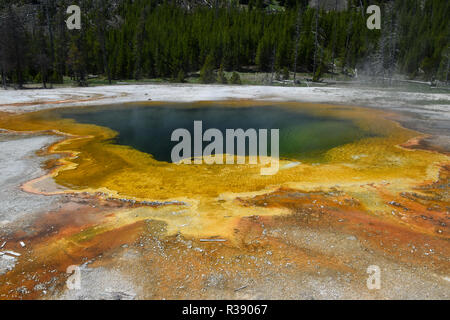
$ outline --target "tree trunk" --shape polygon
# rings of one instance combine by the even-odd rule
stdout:
[[[102,52],[104,68],[106,69],[107,76],[109,85],[113,84],[112,83],[110,70],[108,60],[108,54],[106,49],[105,38],[104,34],[103,33],[101,44],[102,48]]]
[[[15,55],[16,61],[16,68],[17,84],[19,89],[22,89],[23,87],[23,80],[22,69],[21,58],[19,54],[19,50],[18,45],[16,40],[15,43],[15,49],[16,57]]]
[[[5,75],[3,67],[1,69],[2,85],[5,90],[7,89]]]
[[[52,25],[50,21],[49,10],[49,0],[47,0],[45,4],[45,12],[48,28],[50,43],[50,60],[51,58],[50,65],[50,73],[52,73],[54,65],[54,43],[53,30]],[[51,78],[51,76],[49,80],[50,84],[50,88],[52,88],[53,87]]]
[[[318,0],[317,3],[316,13],[315,22],[315,46],[314,55],[313,74],[313,78],[315,77],[316,69],[316,63],[318,47],[318,22],[320,6],[320,0]]]
[[[446,83],[448,86],[448,78],[450,66],[450,52],[447,56],[447,63],[446,78]]]
[[[296,36],[295,43],[294,62],[294,73],[293,80],[295,86],[297,67],[298,51],[298,47],[300,36],[300,32],[301,16],[302,12],[301,11],[301,7],[299,7],[298,10],[298,12],[296,24]]]
[[[336,73],[335,66],[335,54],[337,38],[337,18],[335,17],[334,29],[333,34],[334,34],[332,48],[331,55],[332,53],[332,71],[334,75]],[[338,0],[336,0],[335,3],[335,10],[337,13],[338,7]]]
[[[274,83],[273,82],[274,72],[275,62],[276,52],[276,48],[274,44],[274,46],[272,56],[271,73],[271,77],[270,84]]]

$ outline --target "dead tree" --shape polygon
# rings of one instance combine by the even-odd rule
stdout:
[[[389,78],[389,84],[393,83],[392,82],[392,78],[396,70],[397,64],[397,56],[398,50],[397,46],[398,38],[398,24],[396,20],[396,14],[394,8],[393,3],[387,3],[385,7],[385,14],[384,25],[382,29],[381,46],[384,51],[382,56],[383,60],[384,78]]]
[[[447,46],[444,50],[443,58],[445,59],[446,57],[447,62],[445,72],[445,77],[444,77],[446,85],[448,85],[448,79],[450,67],[450,46]]]
[[[336,73],[335,66],[335,54],[337,38],[337,22],[338,20],[335,16],[334,23],[334,27],[332,47],[332,52],[331,50],[332,58],[332,70],[333,74]],[[335,12],[337,12],[338,8],[338,0],[336,0],[335,3]]]
[[[319,20],[320,2],[320,0],[317,0],[317,5],[315,17],[315,46],[314,53],[313,72],[313,78],[315,78],[316,70],[317,53],[318,49],[318,38]]]
[[[270,84],[274,83],[273,82],[275,68],[276,52],[276,44],[274,44],[272,55],[271,70],[271,77]]]
[[[300,6],[299,6],[296,20],[295,31],[295,38],[294,57],[294,73],[293,80],[295,85],[297,68],[298,52],[298,48],[299,44],[301,27],[302,20],[302,11]]]

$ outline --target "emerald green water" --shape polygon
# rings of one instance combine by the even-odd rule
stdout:
[[[320,158],[329,149],[373,135],[369,132],[363,130],[350,120],[337,119],[329,117],[321,117],[313,115],[305,111],[300,111],[277,106],[233,107],[226,107],[212,104],[208,106],[197,107],[187,104],[168,104],[161,106],[129,105],[117,106],[104,106],[85,108],[65,109],[56,111],[60,117],[73,119],[80,123],[93,124],[110,128],[119,132],[113,143],[129,146],[152,155],[157,160],[171,162],[171,149],[179,142],[171,142],[171,134],[175,129],[182,128],[189,130],[194,138],[193,127],[194,121],[199,120],[203,121],[203,132],[210,128],[217,128],[225,135],[225,129],[280,129],[280,157],[284,158],[304,160]],[[210,143],[204,142],[203,147]]]

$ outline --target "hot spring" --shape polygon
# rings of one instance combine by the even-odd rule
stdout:
[[[225,133],[226,129],[279,129],[280,135],[280,158],[302,160],[313,159],[320,160],[327,151],[338,146],[350,143],[365,138],[376,135],[358,126],[351,119],[341,119],[317,115],[307,111],[271,105],[240,107],[229,107],[211,104],[204,106],[197,106],[190,104],[170,104],[162,106],[129,105],[119,106],[104,106],[85,108],[58,110],[57,114],[63,118],[74,119],[77,123],[92,124],[109,128],[117,132],[117,136],[113,138],[113,143],[132,147],[140,151],[150,154],[158,161],[171,162],[171,151],[176,143],[171,141],[171,133],[178,128],[186,128],[194,137],[193,126],[194,121],[202,121],[204,130],[215,128]],[[203,148],[209,143],[203,141]]]

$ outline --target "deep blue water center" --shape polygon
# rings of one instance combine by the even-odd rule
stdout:
[[[277,106],[231,107],[216,105],[196,107],[191,104],[171,104],[154,106],[134,105],[104,106],[58,110],[59,117],[75,119],[78,123],[93,124],[110,128],[119,132],[113,143],[129,146],[152,155],[156,160],[171,162],[171,149],[179,142],[171,142],[171,136],[173,131],[178,128],[184,128],[190,131],[193,140],[193,125],[195,120],[203,120],[203,132],[210,128],[217,128],[225,135],[225,129],[280,129],[280,156],[284,158],[304,160],[313,159],[318,160],[329,149],[370,136],[370,133],[361,129],[350,120],[316,116],[306,112]],[[204,142],[204,147],[210,142]]]

